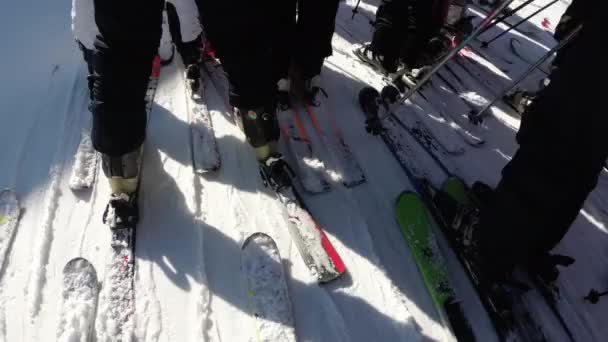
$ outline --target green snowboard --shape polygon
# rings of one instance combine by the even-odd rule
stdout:
[[[471,341],[475,340],[474,336],[459,304],[455,300],[455,294],[450,282],[444,258],[440,251],[430,222],[428,218],[426,206],[417,194],[407,191],[400,194],[395,204],[396,216],[400,229],[414,256],[416,263],[436,309],[445,325],[449,327],[459,341]]]

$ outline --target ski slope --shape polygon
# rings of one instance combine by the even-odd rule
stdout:
[[[415,341],[448,339],[393,215],[393,204],[400,191],[413,188],[400,167],[380,139],[367,134],[357,99],[358,90],[368,84],[380,88],[381,78],[359,62],[352,52],[353,46],[372,39],[368,18],[373,18],[378,0],[362,1],[359,15],[350,20],[354,0],[341,3],[333,42],[335,54],[326,61],[323,76],[331,110],[366,177],[367,183],[348,189],[338,181],[331,181],[332,192],[304,198],[346,264],[348,274],[328,284],[318,285],[305,266],[285,226],[280,207],[273,194],[262,186],[254,156],[241,131],[233,123],[222,98],[210,83],[205,84],[222,162],[221,170],[201,176],[192,171],[186,92],[178,59],[163,69],[150,116],[144,159],[140,204],[141,218],[137,233],[134,325],[136,341],[256,341],[255,326],[250,316],[241,266],[241,245],[251,233],[262,232],[273,237],[279,248],[288,282],[298,341]],[[0,40],[3,44],[0,68],[1,81],[0,188],[12,188],[17,193],[22,211],[17,230],[0,271],[0,341],[55,341],[60,318],[62,271],[67,261],[80,255],[95,265],[100,281],[104,279],[106,258],[109,254],[110,231],[101,221],[110,190],[102,176],[89,190],[71,192],[68,182],[82,131],[90,128],[86,69],[70,31],[70,0],[43,3],[24,0],[8,4],[0,15]],[[602,341],[608,334],[605,318],[608,313],[608,300],[592,306],[581,299],[592,288],[608,288],[608,175],[604,174],[574,225],[556,251],[575,257],[579,262],[562,272],[559,283],[571,326],[579,341]],[[520,120],[507,106],[499,103],[482,127],[465,127],[483,134],[487,142],[480,149],[466,146],[464,155],[448,157],[466,181],[479,179],[493,185],[499,181],[500,171],[516,150],[514,136]],[[488,318],[455,257],[447,251],[449,272],[479,342],[497,340]],[[457,101],[487,100],[493,93],[465,69],[456,70],[473,87]],[[536,30],[529,48],[536,57],[555,43],[544,30],[541,17],[525,30]],[[534,312],[551,331],[553,341],[565,340],[556,322],[536,295],[526,296],[538,309]],[[495,42],[488,53],[511,59],[514,73],[525,69],[527,64],[505,50],[508,39]],[[434,182],[442,181],[442,172],[421,151],[420,164]],[[422,110],[444,130],[444,139],[458,139],[449,125],[443,124],[432,108],[424,106]],[[96,322],[94,331],[98,341],[116,341],[112,327]],[[307,130],[320,150],[329,176],[336,171],[311,125]],[[565,7],[561,2],[541,16],[550,18],[553,29]],[[451,107],[458,116],[466,105],[460,102]],[[495,59],[496,67],[505,60]]]

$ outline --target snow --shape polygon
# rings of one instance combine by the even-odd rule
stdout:
[[[322,174],[332,187],[330,193],[303,195],[308,207],[346,264],[347,273],[331,283],[319,285],[304,264],[287,228],[285,213],[272,192],[263,188],[252,151],[226,111],[225,98],[210,86],[207,107],[212,118],[222,163],[221,170],[198,176],[193,169],[188,112],[183,77],[176,61],[163,69],[149,121],[142,178],[141,213],[135,256],[135,302],[128,310],[136,341],[255,341],[241,270],[241,244],[255,231],[273,236],[281,256],[293,309],[296,336],[298,341],[399,341],[444,340],[446,334],[393,215],[393,202],[401,191],[413,189],[396,161],[380,139],[364,132],[364,119],[357,102],[357,91],[367,84],[381,90],[384,81],[352,55],[353,46],[371,39],[368,19],[373,17],[378,0],[364,0],[355,19],[351,19],[352,0],[341,4],[334,40],[334,55],[326,61],[322,81],[331,101],[331,111],[344,139],[366,176],[366,183],[348,189],[332,176],[333,164],[322,151],[311,167]],[[13,188],[22,209],[17,229],[0,270],[0,341],[45,341],[59,333],[64,265],[74,257],[84,257],[94,265],[101,281],[111,276],[105,266],[111,256],[109,228],[100,220],[109,196],[109,186],[101,176],[86,190],[70,192],[71,165],[92,165],[78,151],[83,131],[90,129],[86,70],[70,29],[70,1],[42,3],[24,0],[7,5],[0,17],[0,39],[3,43],[0,95],[4,131],[0,135],[0,189]],[[478,179],[494,185],[500,180],[500,170],[516,151],[514,137],[520,118],[500,102],[480,127],[470,126],[465,117],[471,106],[478,108],[493,98],[491,90],[477,78],[492,76],[492,70],[474,77],[457,63],[450,64],[466,85],[467,94],[449,89],[427,104],[414,97],[420,108],[407,114],[438,122],[433,131],[461,144],[465,154],[445,156],[468,182]],[[591,305],[581,299],[593,288],[600,290],[608,287],[606,268],[608,261],[608,175],[605,171],[574,225],[556,251],[573,256],[579,261],[563,271],[558,283],[563,300],[559,303],[579,341],[600,341],[608,334],[606,301]],[[560,2],[521,29],[535,34],[525,37],[515,31],[496,42],[484,52],[497,70],[512,79],[530,65],[507,51],[509,38],[518,37],[533,57],[540,56],[554,44],[550,35],[566,5]],[[494,341],[497,336],[455,257],[439,240],[455,290],[479,340]],[[104,305],[111,289],[102,287],[94,333],[99,341],[121,340]],[[423,149],[416,147],[401,157],[413,159],[421,173],[439,185],[445,176]],[[566,339],[536,292],[526,297],[543,325],[553,328],[551,338]],[[486,140],[482,148],[463,144],[449,121],[442,121],[443,110],[462,128]],[[392,140],[410,139],[396,124],[386,120]],[[76,305],[69,314],[72,318],[89,307]],[[541,74],[536,73],[524,86],[535,87]],[[312,145],[325,148],[315,134],[311,134]],[[545,17],[549,18],[549,29],[542,28]],[[309,131],[313,132],[307,117],[302,116]]]

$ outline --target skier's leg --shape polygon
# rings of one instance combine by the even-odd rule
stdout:
[[[377,8],[375,26],[372,40],[369,46],[364,47],[364,51],[360,51],[359,55],[364,57],[369,63],[378,64],[388,73],[393,73],[397,71],[401,45],[406,27],[408,9],[406,0],[382,0],[382,4]]]
[[[265,160],[274,150],[274,146],[279,138],[279,130],[276,114],[276,103],[277,87],[275,78],[273,74],[273,59],[272,46],[276,27],[273,27],[272,8],[271,4],[262,5],[248,1],[238,0],[229,1],[217,1],[199,2],[206,30],[213,45],[221,56],[222,65],[228,76],[230,84],[230,95],[229,102],[236,110],[238,118],[250,144],[256,149],[258,160]]]
[[[95,42],[93,95],[92,108],[93,118],[92,137],[94,148],[103,154],[103,170],[110,179],[136,179],[139,171],[140,150],[145,138],[146,120],[145,97],[153,60],[158,48],[161,33],[163,0],[136,0],[125,2],[114,0],[94,0],[95,18],[100,33]],[[114,192],[121,190],[113,187]],[[134,190],[133,187],[123,191]]]
[[[588,80],[588,76],[594,73],[597,65],[601,65],[600,57],[593,53],[595,39],[591,36],[596,29],[587,24],[563,58],[562,66],[553,73],[551,83],[542,92],[525,115],[519,137],[520,147],[513,158],[503,171],[503,177],[490,204],[482,212],[476,235],[481,258],[489,263],[494,270],[507,271],[517,264],[533,265],[544,256],[561,240],[576,217],[590,191],[594,188],[608,154],[608,147],[603,140],[608,129],[608,118],[590,99],[601,98],[600,88]]]
[[[201,51],[202,43],[201,39],[202,29],[201,25],[198,19],[198,11],[194,2],[190,0],[186,1],[182,0],[173,0],[176,4],[170,2],[166,2],[166,7],[169,27],[172,39],[183,61],[186,71],[186,77],[190,85],[192,92],[197,92],[200,86],[200,76],[201,76],[199,64],[201,59]]]
[[[431,63],[430,61],[422,61],[421,58],[425,52],[430,39],[437,35],[442,27],[442,0],[437,0],[433,1],[427,0],[410,0],[410,5],[407,12],[407,24],[405,34],[405,39],[401,48],[401,59],[406,66],[411,69],[418,68]]]
[[[332,47],[331,42],[335,29],[335,20],[339,4],[339,0],[298,0],[298,15],[296,39],[297,43],[294,53],[294,58],[301,73],[302,79],[309,79],[320,74],[324,59],[332,54]]]

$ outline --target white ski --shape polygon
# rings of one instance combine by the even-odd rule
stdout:
[[[251,317],[255,320],[255,340],[259,342],[296,342],[296,337],[291,302],[281,259],[277,246],[271,237],[262,233],[254,233],[246,239],[242,247],[241,260],[241,269],[246,281],[246,288]]]
[[[83,258],[78,257],[69,261],[64,268],[63,273],[62,303],[60,309],[56,340],[68,342],[86,342],[92,340],[92,329],[94,324],[98,295],[100,289],[96,272],[93,266],[90,262]]]
[[[319,107],[314,107],[302,102],[315,129],[320,136],[336,167],[337,175],[338,180],[347,187],[353,187],[364,183],[366,179],[361,167],[355,158],[350,148],[344,140],[341,131],[337,125],[332,115],[328,110],[325,100]]]
[[[295,111],[291,109],[278,113],[278,119],[282,130],[282,134],[288,149],[292,155],[300,182],[305,190],[310,193],[320,193],[330,191],[330,186],[323,174],[325,166],[322,160],[315,154],[311,141]]]

